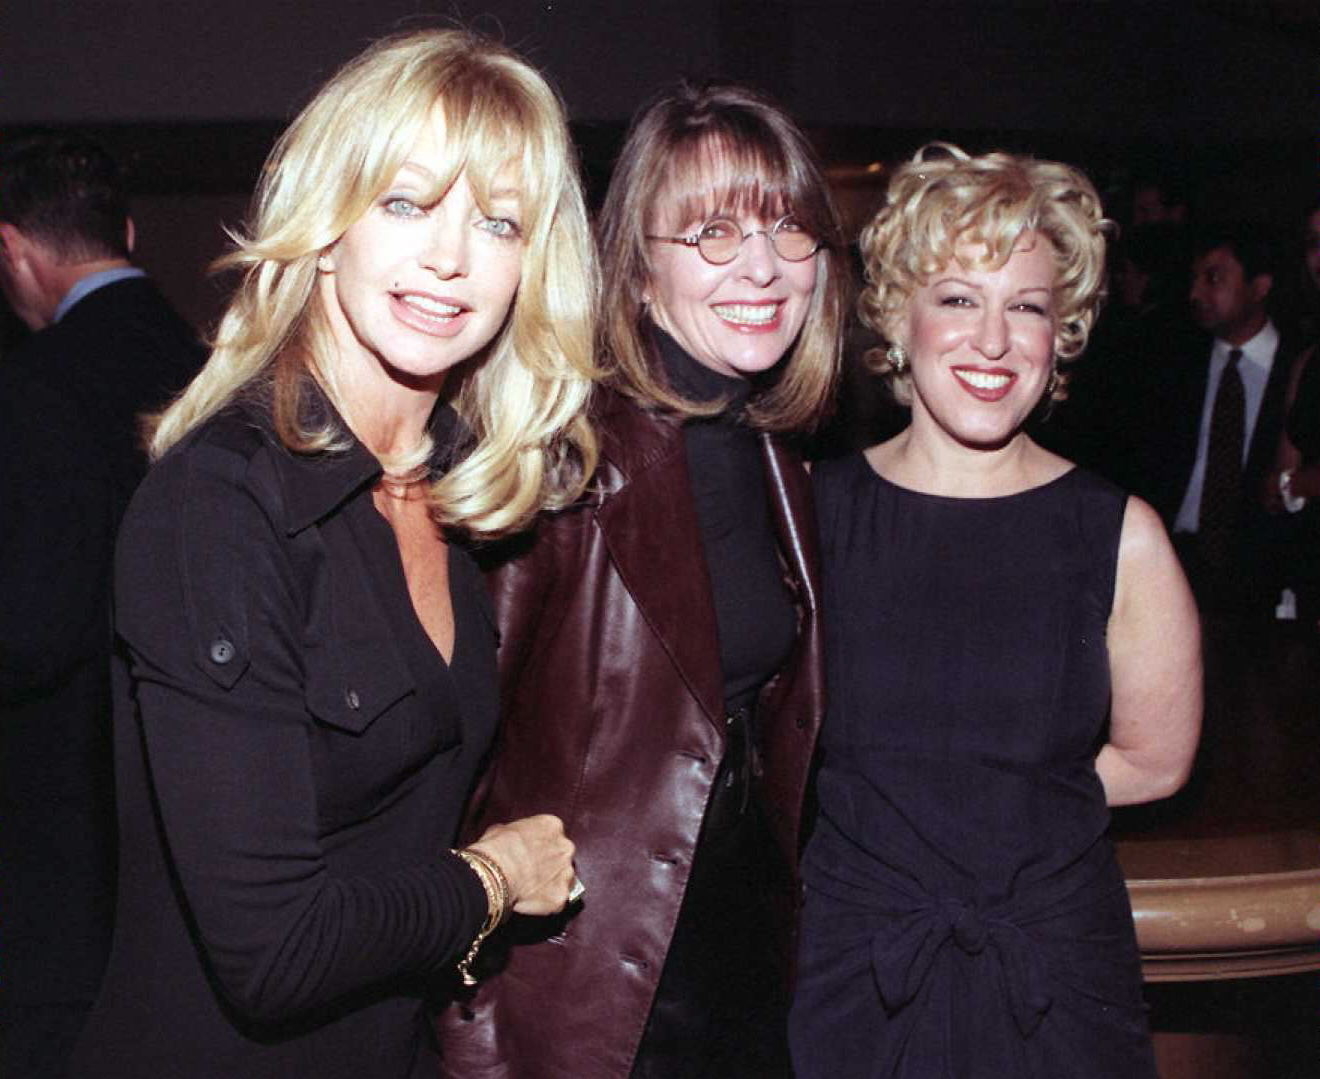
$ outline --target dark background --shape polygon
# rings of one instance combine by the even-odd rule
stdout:
[[[472,0],[436,4],[414,0],[14,0],[0,8],[0,136],[36,126],[90,130],[129,163],[134,177],[141,260],[190,318],[206,327],[222,302],[221,286],[205,278],[205,266],[226,245],[222,226],[239,224],[260,163],[275,135],[333,69],[381,33],[455,18],[503,38],[548,73],[566,98],[594,196],[599,195],[628,115],[652,90],[681,74],[722,74],[752,81],[776,94],[807,127],[823,153],[849,217],[858,221],[877,200],[885,166],[932,137],[952,138],[971,149],[1002,147],[1070,160],[1087,168],[1123,216],[1123,199],[1134,175],[1170,169],[1190,182],[1194,211],[1203,216],[1245,216],[1299,235],[1301,211],[1320,189],[1319,4],[1309,0],[945,0],[858,3],[769,0]]]

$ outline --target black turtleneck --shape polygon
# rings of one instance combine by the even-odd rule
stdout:
[[[718,415],[685,422],[683,432],[692,491],[714,596],[726,706],[732,712],[752,702],[758,689],[780,668],[796,637],[796,616],[778,555],[758,434],[741,419],[752,388],[746,379],[722,375],[692,359],[672,337],[657,329],[656,338],[663,366],[673,390],[696,402],[727,401],[727,407]]]

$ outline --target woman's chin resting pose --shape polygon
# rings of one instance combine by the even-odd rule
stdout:
[[[805,857],[806,901],[790,1037],[798,1079],[966,1077],[1154,1077],[1137,950],[1126,892],[1106,835],[1108,806],[1164,798],[1188,773],[1199,729],[1201,683],[1197,616],[1185,580],[1157,517],[1147,505],[1037,446],[1022,430],[1029,415],[1062,389],[1064,363],[1083,349],[1101,295],[1105,224],[1091,183],[1069,166],[997,154],[975,157],[935,144],[895,172],[884,207],[861,236],[867,275],[860,313],[890,344],[876,361],[911,407],[911,425],[891,440],[812,471],[821,530],[829,705],[823,732],[817,825]]]

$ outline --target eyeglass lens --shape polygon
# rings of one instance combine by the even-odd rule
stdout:
[[[705,223],[698,234],[697,245],[700,254],[708,261],[715,264],[723,264],[731,261],[737,256],[744,240],[765,232],[778,256],[788,261],[801,261],[811,256],[818,248],[817,240],[794,218],[790,216],[782,219],[766,230],[754,230],[745,234],[735,221],[725,218],[715,218]]]

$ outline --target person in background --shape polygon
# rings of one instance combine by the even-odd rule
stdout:
[[[199,368],[204,353],[193,332],[131,258],[134,240],[126,182],[115,161],[96,143],[77,135],[31,135],[0,140],[0,291],[30,333],[3,356],[0,486],[0,913],[0,1074],[36,1079],[64,1075],[71,1047],[94,999],[108,953],[113,915],[115,841],[110,726],[110,567],[118,522],[147,465],[139,434],[139,414],[162,407]]]
[[[1292,586],[1296,599],[1298,620],[1320,629],[1320,363],[1315,360],[1320,347],[1314,340],[1304,346],[1290,365],[1285,403],[1285,421],[1279,437],[1274,468],[1266,482],[1264,496],[1267,510],[1298,515],[1291,531],[1286,579]],[[1316,204],[1306,216],[1304,262],[1312,295],[1320,294],[1320,204]]]
[[[634,117],[598,222],[606,283],[602,337],[612,384],[598,402],[603,461],[587,501],[542,520],[530,541],[494,571],[504,708],[501,738],[475,801],[471,831],[533,809],[560,814],[574,837],[588,896],[558,925],[513,928],[474,996],[443,1014],[446,1074],[456,1077],[707,1077],[761,1079],[787,1075],[786,986],[806,785],[823,703],[814,527],[807,477],[790,438],[816,424],[836,378],[847,267],[832,202],[806,137],[779,107],[740,84],[681,84],[662,93]]]
[[[818,819],[805,858],[806,904],[790,1036],[797,1079],[1050,1076],[1154,1078],[1131,908],[1108,838],[1109,806],[1163,798],[1181,786],[1193,758],[1201,713],[1197,612],[1171,545],[1151,507],[1034,443],[1022,427],[1065,378],[1060,366],[1081,353],[1103,294],[1106,222],[1091,182],[1070,166],[1000,153],[971,156],[947,144],[932,144],[895,172],[883,207],[861,235],[867,278],[859,311],[888,344],[879,364],[911,404],[912,424],[893,439],[812,469],[820,523],[829,707],[823,730]]]
[[[1258,227],[1231,224],[1205,226],[1194,238],[1189,293],[1192,316],[1202,335],[1190,341],[1185,355],[1170,357],[1165,376],[1156,387],[1162,404],[1161,415],[1150,417],[1143,482],[1148,496],[1170,530],[1204,615],[1228,623],[1266,623],[1273,619],[1283,585],[1278,525],[1260,507],[1260,493],[1271,466],[1283,421],[1288,359],[1296,353],[1288,332],[1269,316],[1275,276],[1275,251]]]
[[[131,261],[137,235],[129,209],[127,183],[118,165],[100,145],[81,136],[33,135],[0,142],[0,285],[13,310],[33,333],[8,359],[59,390],[81,409],[90,434],[99,442],[115,485],[117,515],[121,516],[147,466],[138,417],[166,405],[194,376],[206,356],[195,332],[171,306],[151,279]]]
[[[439,1069],[425,999],[471,963],[483,937],[511,911],[542,916],[563,907],[573,882],[572,847],[557,819],[542,814],[489,828],[466,849],[451,852],[463,803],[496,725],[495,630],[468,543],[518,530],[539,510],[575,499],[595,462],[595,439],[582,413],[591,387],[595,265],[562,106],[543,78],[506,49],[467,32],[424,31],[379,41],[334,75],[281,137],[265,167],[249,232],[227,264],[243,274],[203,372],[157,421],[151,445],[156,462],[131,504],[118,543],[115,622],[126,661],[116,669],[115,737],[121,850],[118,913],[111,964],[71,1069],[76,1077],[429,1077]]]

